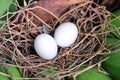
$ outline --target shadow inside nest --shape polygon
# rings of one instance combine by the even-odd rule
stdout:
[[[53,17],[50,21],[43,23],[44,21],[41,20],[36,13],[32,12],[37,7],[29,8],[26,10],[21,10],[17,13],[12,16],[9,22],[9,24],[7,24],[7,32],[4,27],[0,28],[5,30],[0,34],[4,35],[4,37],[2,42],[0,45],[2,53],[7,56],[13,58],[16,63],[20,63],[23,67],[24,65],[23,71],[26,72],[22,75],[27,75],[27,70],[31,72],[31,76],[47,78],[50,77],[61,76],[69,74],[72,72],[74,72],[74,68],[78,68],[75,66],[85,65],[83,64],[91,65],[95,64],[101,60],[100,54],[106,49],[104,46],[104,41],[106,36],[105,32],[103,35],[107,26],[107,17],[109,16],[109,12],[107,10],[100,6],[90,1],[87,2],[82,4],[73,5],[68,11],[67,11],[57,19]],[[79,32],[79,34],[75,43],[69,47],[67,48],[60,48],[59,55],[54,59],[49,61],[41,58],[37,55],[35,51],[33,46],[35,37],[40,34],[43,33],[43,25],[45,25],[50,31],[51,36],[54,32],[54,31],[59,24],[63,23],[65,22],[72,22],[76,24],[78,28]],[[50,69],[54,70],[54,71],[48,74],[44,74],[45,70],[52,70]],[[40,25],[36,25],[34,21],[34,19],[35,19],[41,23],[42,24]],[[10,35],[7,39],[5,36],[5,32]],[[38,7],[37,8],[38,9],[42,9]],[[51,15],[53,14],[48,14]],[[15,21],[18,20],[17,22]]]

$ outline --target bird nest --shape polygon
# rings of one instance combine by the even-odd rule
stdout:
[[[33,78],[33,77],[41,79],[47,79],[45,80],[56,78],[61,78],[75,74],[75,69],[76,69],[83,65],[89,65],[87,66],[93,65],[101,61],[101,55],[104,55],[102,54],[108,50],[104,47],[105,41],[106,33],[105,33],[107,25],[107,17],[109,16],[109,12],[103,7],[98,5],[95,3],[91,1],[87,1],[87,2],[80,4],[73,5],[68,8],[66,12],[59,17],[57,17],[49,11],[45,11],[52,15],[53,17],[52,19],[46,22],[44,21],[33,12],[31,11],[37,8],[38,9],[47,10],[38,6],[36,7],[28,8],[30,7],[24,8],[23,8],[13,13],[11,14],[13,14],[4,24],[0,29],[0,34],[1,38],[0,40],[1,54],[11,59],[20,70],[22,74],[23,77],[26,77]],[[72,22],[77,25],[78,31],[79,31],[77,39],[74,44],[73,43],[70,47],[64,48],[60,48],[58,52],[58,55],[52,60],[45,60],[41,58],[41,57],[37,55],[34,49],[34,40],[36,36],[44,32],[44,27],[48,29],[51,35],[53,35],[54,31],[57,27],[59,25],[65,22]],[[40,24],[39,25],[35,24],[35,20],[40,22]]]

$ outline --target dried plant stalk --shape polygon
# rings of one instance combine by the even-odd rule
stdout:
[[[13,14],[16,16],[18,16],[11,21],[8,21],[7,25],[7,32],[5,27],[0,28],[1,33],[0,34],[2,37],[2,41],[0,45],[2,54],[13,59],[13,61],[15,61],[17,65],[17,67],[21,68],[21,71],[24,77],[28,76],[28,71],[30,71],[32,75],[29,75],[29,77],[35,77],[44,79],[48,80],[49,79],[64,77],[64,76],[71,75],[71,73],[74,73],[75,69],[85,64],[90,65],[96,64],[96,63],[100,61],[100,54],[104,53],[106,48],[104,46],[104,42],[106,35],[107,34],[101,34],[105,32],[105,28],[107,27],[107,17],[109,16],[109,12],[102,7],[98,5],[91,1],[87,1],[84,3],[77,4],[71,6],[68,11],[67,11],[63,14],[58,17],[57,13],[55,13],[48,10],[48,14],[53,13],[55,16],[54,15],[52,19],[47,19],[51,21],[48,23],[42,19],[39,15],[34,14],[32,10],[35,9],[37,10],[38,8],[42,9],[38,5],[37,9],[36,6],[32,8],[27,7],[23,10],[20,9],[20,10]],[[74,23],[78,26],[79,33],[78,37],[75,43],[69,47],[68,48],[60,49],[59,55],[54,59],[49,61],[43,59],[38,56],[35,51],[33,46],[35,37],[39,34],[43,32],[43,25],[49,25],[46,27],[50,28],[50,30],[54,32],[55,28],[60,24],[69,21]],[[36,19],[37,21],[41,21],[42,24],[38,26],[38,24],[35,24],[33,19]],[[16,23],[15,21],[18,20],[19,16],[21,19],[20,23]],[[42,10],[46,12],[46,7],[42,7],[43,9]],[[57,19],[53,21],[53,18],[56,18],[57,15]],[[9,37],[6,37],[6,34],[9,34]],[[13,16],[9,19],[11,20],[11,18],[13,19]],[[46,73],[46,72],[50,72],[51,73]],[[31,17],[29,16],[27,15],[31,15]]]
[[[87,1],[88,0],[40,0],[36,2],[34,2],[28,6],[29,8],[33,8],[34,9],[30,10],[41,19],[45,22],[48,22],[52,20],[53,19],[57,19],[67,11],[69,10],[67,9],[69,9],[71,5],[79,3],[83,3]],[[35,19],[33,21],[38,27],[41,23],[41,22]],[[35,8],[32,7],[37,7]]]

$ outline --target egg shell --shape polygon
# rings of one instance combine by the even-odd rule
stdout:
[[[55,57],[57,54],[57,44],[53,37],[47,34],[43,34],[45,33],[38,35],[35,40],[34,42],[34,46],[35,50],[39,56],[43,58],[44,59],[50,60],[51,59],[55,58]]]
[[[76,40],[78,35],[78,31],[77,26],[73,23],[69,22],[65,22],[67,23],[64,23],[58,26],[56,30],[55,29],[54,37],[58,45],[58,46],[62,47],[62,48],[71,46]]]

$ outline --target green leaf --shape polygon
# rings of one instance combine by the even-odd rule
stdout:
[[[46,69],[41,73],[44,75],[48,75],[53,74],[58,71],[55,71],[57,70],[52,69]]]
[[[113,12],[113,16],[111,16],[111,21],[110,25],[111,29],[114,29],[117,30],[112,33],[113,34],[109,33],[110,36],[107,36],[106,44],[109,45],[109,49],[113,52],[108,55],[104,56],[103,55],[103,59],[107,57],[109,57],[109,59],[108,59],[102,63],[102,67],[110,74],[111,74],[111,75],[114,79],[115,80],[120,80],[120,10],[115,10],[117,11]],[[112,38],[111,36],[112,34]],[[117,36],[119,37],[116,37]]]
[[[112,13],[116,16],[120,16],[120,9],[119,9],[115,11]]]
[[[17,5],[15,4],[16,2],[16,0],[12,0],[12,3],[9,8],[9,12],[15,12],[17,9]]]
[[[113,37],[108,36],[106,40],[106,47],[112,51],[115,51],[120,49],[120,39]]]
[[[76,80],[112,80],[109,76],[105,74],[98,71],[96,67],[92,68],[82,73],[76,77]],[[84,69],[86,67],[83,67],[78,70],[78,71]],[[71,80],[73,80],[72,78]]]
[[[48,64],[46,68],[43,69],[45,70],[41,72],[41,74],[46,76],[47,75],[51,75],[57,72],[57,71],[53,66],[49,65]]]
[[[13,0],[0,0],[0,16],[4,14],[9,7],[12,1]]]
[[[2,16],[8,10],[9,12],[15,12],[17,10],[17,6],[15,5],[16,0],[2,0],[0,1],[0,8],[3,8],[3,10],[2,9],[0,9],[0,11],[1,13],[0,13],[1,15],[0,16]],[[10,17],[11,16],[11,14],[8,15],[1,18],[0,18],[0,21],[5,21],[7,19],[7,16]],[[3,24],[0,24],[0,28]],[[4,4],[1,3],[4,3]],[[1,5],[2,4],[2,5]],[[4,5],[4,6],[3,5]],[[7,6],[6,6],[7,5]]]
[[[118,41],[119,41],[119,39],[112,37],[107,37],[106,42],[106,44],[113,44]]]
[[[22,77],[19,70],[16,66],[12,66],[12,64],[2,65],[4,64],[0,65],[0,80],[12,80],[10,79],[15,80],[17,80],[17,78],[22,78]],[[0,54],[0,59],[3,58],[2,54],[1,56]],[[5,76],[4,74],[11,76],[12,77]]]
[[[113,52],[110,54],[103,57],[104,58],[109,57],[107,60],[102,63],[102,67],[110,74],[111,74],[112,77],[116,80],[120,80],[120,51],[116,51],[118,52]]]
[[[0,68],[0,74],[1,72],[0,76],[0,80],[4,80],[2,79],[7,80],[8,80],[10,79],[6,76],[1,74],[3,73],[4,74],[5,72],[5,71],[1,66]]]
[[[6,66],[6,67],[8,71],[13,77],[17,78],[21,78],[21,75],[17,67],[10,66]]]
[[[111,28],[115,30],[114,32],[120,36],[120,10],[116,10],[116,12],[115,10],[111,16],[110,25]]]
[[[4,80],[2,79],[6,80],[13,79],[21,78],[22,77],[20,73],[20,72],[17,67],[8,65],[4,66],[6,65],[2,65],[1,67],[0,65],[0,74],[1,72],[0,76],[0,80]],[[5,76],[4,74],[11,76],[12,77]]]
[[[117,18],[113,19],[114,20],[110,23],[116,27],[116,31],[118,27],[120,32],[120,17],[115,17]]]

